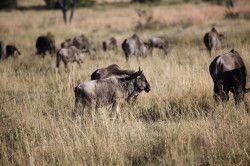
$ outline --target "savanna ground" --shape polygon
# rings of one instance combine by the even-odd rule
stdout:
[[[0,11],[0,39],[6,43],[16,44],[23,55],[17,59],[10,59],[0,62],[0,165],[153,165],[250,165],[250,118],[243,106],[235,109],[232,98],[226,105],[216,105],[212,97],[212,90],[213,84],[208,72],[208,66],[215,56],[229,51],[233,48],[241,54],[249,71],[250,71],[250,21],[246,19],[224,19],[225,8],[202,3],[196,4],[168,4],[152,6],[125,4],[119,5],[97,5],[91,8],[77,10],[72,25],[64,25],[61,12],[52,10]],[[111,109],[107,107],[98,111],[92,119],[87,117],[72,119],[70,115],[74,107],[74,101],[73,88],[80,82],[90,79],[90,75],[96,68],[103,67],[115,63],[124,68],[137,70],[140,65],[153,89],[148,94],[142,93],[134,105],[123,104],[121,109],[122,121],[112,121],[109,116]],[[86,57],[82,66],[79,67],[75,64],[70,65],[70,72],[65,72],[62,64],[58,71],[55,67],[55,57],[48,56],[43,59],[34,55],[35,51],[35,41],[38,35],[45,34],[49,31],[55,35],[57,47],[66,38],[81,34],[85,34],[93,43],[97,50],[97,57]],[[119,46],[123,39],[136,32],[145,40],[154,35],[167,35],[171,43],[171,51],[168,56],[164,56],[161,51],[154,51],[153,55],[137,60],[132,58],[127,64],[120,47],[115,51],[105,53],[100,50],[101,42],[105,37],[115,36],[118,40]],[[210,30],[211,26],[216,26],[218,30],[226,35],[222,48],[215,52],[211,58],[204,47],[202,40],[204,33]],[[153,16],[154,24],[145,29],[139,30],[135,28],[138,21],[136,12],[137,8],[150,9]],[[246,1],[237,1],[236,10],[244,12],[250,12],[250,4]],[[31,1],[21,1],[25,6]],[[250,86],[248,77],[248,87]],[[249,93],[247,97],[249,102]]]

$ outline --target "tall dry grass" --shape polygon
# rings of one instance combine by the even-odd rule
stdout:
[[[126,37],[134,33],[136,22],[136,14],[132,6],[128,8],[110,8],[106,10],[94,9],[79,9],[73,24],[69,26],[64,25],[59,11],[0,12],[0,38],[7,43],[15,43],[22,53],[21,58],[0,61],[0,158],[1,165],[250,165],[250,119],[243,107],[235,108],[232,99],[226,105],[215,105],[212,96],[212,81],[208,72],[208,66],[215,55],[227,52],[233,47],[240,52],[249,70],[250,68],[249,45],[250,23],[246,20],[224,20],[220,15],[198,23],[194,22],[187,27],[181,23],[155,29],[151,29],[137,32],[145,39],[158,34],[165,34],[170,38],[172,51],[166,58],[161,51],[154,51],[152,55],[144,59],[131,59],[127,64],[120,48],[116,52],[104,53],[99,49],[95,58],[87,57],[80,68],[75,64],[70,65],[70,72],[65,72],[62,66],[59,70],[55,70],[55,59],[48,56],[44,59],[32,55],[35,51],[34,43],[37,36],[51,31],[56,37],[57,46],[66,38],[83,33],[90,37],[96,47],[100,46],[101,40],[111,35],[116,37],[120,43]],[[95,113],[93,118],[86,116],[73,119],[69,116],[74,106],[73,88],[80,82],[90,79],[90,74],[97,68],[106,66],[115,63],[122,67],[136,70],[140,65],[153,89],[148,94],[142,93],[135,105],[121,104],[122,121],[113,121],[109,119],[110,107],[104,108]],[[213,57],[209,57],[202,43],[202,36],[214,25],[227,35],[222,49],[213,53]],[[163,7],[156,7],[152,10],[159,9],[162,16],[172,17],[178,19],[181,15],[168,16],[168,11]],[[202,4],[192,8],[198,11],[197,7],[202,11],[208,9]],[[180,9],[183,5],[171,7]],[[199,12],[195,13],[199,19]],[[184,20],[189,17],[188,12]],[[250,86],[248,77],[248,87]]]

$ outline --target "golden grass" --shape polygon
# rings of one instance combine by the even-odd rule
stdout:
[[[176,5],[169,7],[152,7],[155,16],[168,20],[165,27],[137,32],[145,39],[153,35],[164,34],[168,36],[171,42],[171,54],[165,58],[161,51],[154,51],[153,55],[146,58],[137,60],[132,58],[127,64],[120,47],[117,51],[105,53],[98,49],[96,58],[87,57],[80,68],[75,64],[70,65],[70,72],[66,73],[62,67],[57,71],[55,67],[55,59],[48,56],[44,59],[32,55],[35,51],[34,45],[37,36],[51,31],[56,37],[57,47],[65,38],[84,33],[89,37],[96,47],[100,45],[101,40],[111,35],[117,37],[119,44],[126,37],[132,34],[136,25],[137,17],[133,5],[128,8],[86,9],[77,10],[76,16],[72,25],[67,26],[63,24],[60,11],[25,11],[0,12],[0,38],[7,43],[15,43],[22,53],[21,58],[0,61],[0,165],[208,165],[250,165],[250,119],[243,107],[235,108],[232,99],[225,105],[215,105],[212,96],[212,81],[208,72],[208,66],[215,55],[227,52],[233,47],[240,52],[249,70],[250,68],[250,45],[249,35],[250,23],[246,20],[224,20],[219,7],[201,4],[197,6],[191,5]],[[70,116],[74,106],[73,88],[80,82],[90,79],[90,74],[97,68],[115,63],[122,67],[136,70],[140,65],[153,89],[148,94],[142,93],[135,105],[123,104],[121,109],[122,115],[122,121],[113,121],[109,119],[110,107],[99,110],[92,119],[88,115],[73,120]],[[213,53],[213,58],[209,57],[202,43],[202,36],[214,25],[227,35],[222,49]],[[182,20],[174,26],[167,26],[171,20]],[[190,18],[194,20],[188,27],[181,25]],[[182,11],[186,8],[193,11],[185,15]],[[248,77],[248,88],[250,86]],[[110,24],[111,28],[106,26]]]

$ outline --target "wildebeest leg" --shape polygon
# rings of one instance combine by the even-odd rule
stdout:
[[[79,59],[80,63],[83,63],[83,60],[81,59]]]
[[[80,68],[81,66],[81,64],[79,60],[78,59],[77,63],[79,66]]]
[[[221,84],[216,84],[215,82],[214,87],[214,98],[217,103],[220,101],[223,101],[224,102],[229,100],[229,94],[228,96],[229,91],[227,90],[223,90],[223,88]]]
[[[49,52],[51,56],[52,58],[54,53],[53,51],[52,48]]]
[[[222,92],[222,88],[220,87],[221,86],[215,83],[214,86],[214,94],[213,95],[214,99],[216,102],[217,104],[220,100],[220,97]]]
[[[212,49],[208,50],[210,57],[212,56],[212,50],[210,50]]]
[[[137,99],[138,95],[135,95],[132,99],[132,104],[136,104],[135,103]]]
[[[247,113],[249,113],[250,112],[250,108],[248,103],[246,99],[244,97],[243,101],[244,99],[244,106]]]
[[[169,48],[164,47],[163,50],[166,56],[169,52]]]
[[[126,61],[127,63],[129,59],[128,55],[125,55],[126,59]]]
[[[72,117],[74,118],[78,116],[82,113],[83,115],[84,109],[83,104],[78,102],[74,104],[76,105],[75,106],[74,109],[72,113]]]
[[[68,68],[67,61],[63,60],[64,65],[66,70],[68,70]]]
[[[76,96],[75,99],[75,105],[74,109],[72,113],[72,117],[75,118],[80,115],[83,115],[84,113],[85,106],[86,104],[85,105],[81,99],[78,99],[80,98]]]
[[[112,116],[111,114],[112,118],[113,118],[117,116],[118,116],[119,119],[121,119],[120,111],[119,104],[117,101],[115,101],[112,106]]]
[[[233,92],[235,104],[237,106],[243,101],[244,97],[244,92],[241,84],[239,87],[235,88]]]
[[[42,52],[42,57],[44,58],[46,54],[45,52]]]
[[[128,97],[127,102],[130,104],[134,104],[138,96],[138,94],[134,93],[133,93]]]

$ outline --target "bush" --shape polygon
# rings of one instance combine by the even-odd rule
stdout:
[[[0,3],[0,9],[10,9],[18,7],[17,6],[17,1],[15,0],[1,0]]]
[[[234,0],[203,0],[203,1],[212,3],[213,4],[221,5],[225,5],[229,7],[233,7],[234,5]]]
[[[76,7],[83,7],[92,6],[94,4],[94,0],[77,0],[76,3]],[[61,8],[60,7],[58,0],[44,0],[46,4],[47,8],[53,9],[57,8]],[[69,5],[70,3],[70,1],[68,0]]]

